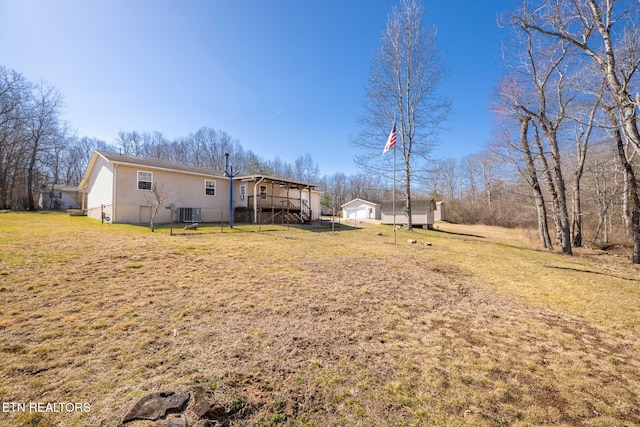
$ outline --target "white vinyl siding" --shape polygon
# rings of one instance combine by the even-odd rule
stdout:
[[[87,209],[98,208],[104,205],[111,205],[113,202],[113,192],[112,188],[113,182],[113,166],[101,157],[99,157],[88,180],[89,188],[87,195]]]
[[[166,205],[172,203],[176,206],[175,215],[177,220],[178,208],[201,208],[203,222],[212,222],[227,221],[229,208],[228,203],[228,183],[225,179],[211,176],[191,174],[157,169],[147,171],[153,172],[153,183],[161,184],[167,196]],[[117,203],[118,209],[117,221],[123,223],[138,223],[141,213],[140,206],[148,206],[150,202],[143,196],[149,192],[132,190],[137,188],[138,171],[146,170],[139,167],[121,164],[117,167]],[[206,180],[227,183],[227,185],[217,185],[215,197],[206,195],[204,187]],[[161,208],[156,219],[157,223],[170,222],[170,210]]]

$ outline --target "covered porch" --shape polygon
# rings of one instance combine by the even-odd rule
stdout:
[[[242,183],[248,183],[248,189],[247,208],[253,211],[252,219],[254,223],[306,223],[315,218],[316,212],[312,207],[314,198],[317,194],[316,185],[261,175],[246,176],[239,179]]]

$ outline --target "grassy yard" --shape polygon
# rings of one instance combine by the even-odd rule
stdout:
[[[390,227],[372,225],[331,229],[237,226],[233,230],[212,226],[170,235],[166,227],[152,234],[145,226],[103,225],[91,219],[55,214],[0,213],[0,402],[84,402],[90,404],[90,412],[50,413],[0,411],[0,426],[116,426],[134,402],[146,393],[201,385],[247,408],[234,425],[259,426],[540,426],[640,426],[640,270],[625,257],[585,250],[572,257],[536,249],[521,231],[441,223],[438,230],[399,231],[395,246]]]

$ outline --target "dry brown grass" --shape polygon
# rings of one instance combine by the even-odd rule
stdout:
[[[165,228],[153,233],[139,226],[103,225],[88,219],[54,215],[0,213],[0,402],[90,402],[90,413],[54,414],[0,413],[0,425],[115,426],[138,397],[145,393],[200,384],[252,409],[236,425],[376,426],[381,425],[472,426],[529,425],[640,426],[640,321],[640,283],[637,270],[624,259],[586,250],[573,258],[533,249],[520,233],[499,228],[440,225],[441,231],[398,232],[398,245],[393,245],[389,229],[381,226],[342,230],[333,235],[328,230],[239,226],[232,230],[213,227],[171,236]],[[418,245],[406,244],[407,237],[418,239]]]

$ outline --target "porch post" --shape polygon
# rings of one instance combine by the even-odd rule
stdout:
[[[254,224],[257,223],[258,223],[257,212],[257,188],[260,183],[264,180],[264,177],[261,177],[254,185]]]

